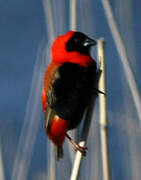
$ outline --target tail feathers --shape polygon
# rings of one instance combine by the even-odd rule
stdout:
[[[63,150],[62,146],[56,146],[56,152],[57,160],[58,160],[62,158],[63,158]]]

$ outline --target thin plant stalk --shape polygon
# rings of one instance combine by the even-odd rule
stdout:
[[[53,16],[52,5],[51,0],[43,0],[43,5],[45,14],[46,22],[46,26],[48,34],[49,45],[50,44],[51,44],[55,38],[55,32],[54,23]],[[47,154],[48,152],[49,154],[49,164],[50,164],[49,166],[48,175],[51,180],[56,180],[56,162],[54,150],[54,147],[51,143],[50,146],[47,146]],[[47,54],[47,55],[46,59],[49,60],[50,58],[50,54]],[[50,148],[49,150],[48,147]]]
[[[3,158],[2,153],[1,142],[0,145],[0,178],[1,180],[5,180],[4,167],[3,162]]]
[[[77,29],[77,0],[70,0],[70,29],[76,31]]]
[[[49,0],[43,0],[43,4],[45,16],[46,22],[45,20],[46,24],[46,28],[49,35],[48,38],[50,42],[51,44],[53,40],[54,40],[55,36],[55,31],[53,21],[53,14],[52,10],[51,1]]]
[[[109,160],[108,145],[107,128],[108,123],[107,120],[107,108],[106,95],[103,94],[99,94],[99,115],[100,131],[101,149],[102,168],[103,172],[103,180],[110,180],[110,175]],[[98,58],[100,66],[101,74],[99,82],[99,90],[105,93],[106,94],[106,82],[105,65],[105,61],[104,44],[105,44],[104,39],[99,39],[98,42],[98,47],[97,49],[98,53]]]
[[[41,91],[41,85],[42,69],[44,65],[43,62],[42,58],[43,52],[43,45],[41,42],[38,52],[38,54],[34,68],[33,76],[31,85],[31,89],[30,91],[25,114],[24,121],[22,129],[16,154],[15,159],[13,166],[12,176],[11,179],[14,180],[23,180],[27,179],[28,172],[34,146],[36,137],[38,130],[40,119],[40,105],[39,103]],[[34,128],[34,132],[33,130]]]
[[[114,17],[111,6],[109,0],[101,0],[105,13],[113,38],[115,42],[116,47],[120,57],[121,62],[122,62],[126,78],[127,81],[130,89],[133,100],[137,113],[138,118],[141,123],[141,115],[140,111],[141,107],[141,99],[140,94],[138,90],[134,76],[130,66],[127,54],[126,49],[119,31],[116,23]]]

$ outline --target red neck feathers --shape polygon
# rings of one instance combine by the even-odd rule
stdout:
[[[93,60],[89,55],[85,55],[81,54],[78,52],[77,51],[69,52],[66,51],[66,44],[70,38],[71,38],[74,33],[74,31],[70,31],[68,32],[64,35],[58,37],[55,41],[52,47],[52,60],[57,63],[62,63],[60,64],[67,62],[75,63],[82,66],[87,67],[92,64],[93,64]]]

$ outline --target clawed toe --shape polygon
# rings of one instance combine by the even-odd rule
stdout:
[[[75,150],[77,150],[82,153],[83,156],[86,156],[86,151],[88,148],[87,147],[83,147],[79,145],[78,144],[75,148]]]
[[[88,149],[85,145],[84,147],[79,145],[80,144],[77,144],[66,132],[66,136],[70,141],[73,145],[76,151],[77,151],[81,152],[83,156],[86,156],[86,150]]]

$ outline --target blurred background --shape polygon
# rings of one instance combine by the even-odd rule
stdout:
[[[65,155],[63,159],[56,163],[52,158],[54,155],[54,151],[44,132],[43,123],[43,116],[41,108],[41,92],[44,72],[46,67],[50,60],[50,47],[55,37],[70,30],[70,0],[41,0],[43,1],[35,0],[15,0],[11,1],[0,0],[0,83],[0,147],[0,180],[55,180],[55,172],[56,174],[56,180],[69,180],[71,172],[73,160],[73,155],[70,151],[66,142],[64,146]],[[140,154],[141,144],[141,131],[140,98],[141,86],[140,75],[141,62],[140,58],[141,54],[141,38],[140,34],[141,30],[141,24],[140,20],[141,12],[141,1],[125,0],[115,0],[105,1],[110,3],[111,8],[117,28],[122,40],[122,50],[127,53],[128,62],[136,83],[136,88],[131,84],[133,90],[132,94],[128,81],[133,81],[124,67],[119,46],[120,42],[116,39],[116,44],[107,18],[106,7],[103,0],[77,0],[77,30],[85,33],[92,38],[97,39],[104,37],[106,44],[106,66],[108,113],[108,134],[109,144],[110,168],[112,180],[141,180],[141,158]],[[85,180],[102,180],[102,166],[101,162],[99,130],[98,113],[98,98],[94,112],[87,145],[89,150],[87,156],[83,161],[80,173],[80,179]],[[95,46],[92,50],[92,57],[97,60],[97,54]],[[132,95],[135,91],[139,96],[134,99]]]

